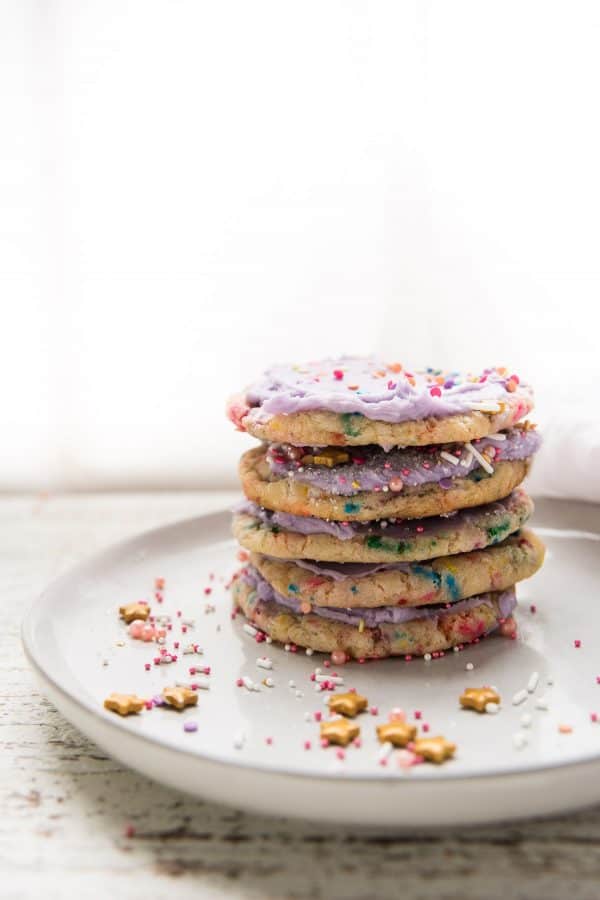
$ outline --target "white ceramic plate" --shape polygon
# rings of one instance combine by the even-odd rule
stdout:
[[[324,695],[316,693],[309,675],[324,659],[257,642],[243,631],[243,618],[231,621],[229,596],[223,583],[236,567],[236,547],[229,537],[229,514],[214,514],[151,532],[111,548],[58,580],[34,604],[23,625],[24,646],[45,692],[68,719],[117,759],[161,782],[199,796],[266,813],[366,825],[405,827],[471,823],[555,812],[600,801],[600,727],[589,716],[600,709],[600,607],[597,602],[600,547],[599,509],[582,506],[586,530],[573,530],[576,507],[546,503],[542,526],[553,520],[555,528],[540,528],[549,550],[543,571],[520,587],[519,641],[496,637],[433,662],[396,660],[343,667],[346,686],[355,686],[381,713],[361,715],[362,748],[349,747],[344,760],[337,759],[335,748],[321,749],[313,713],[325,710]],[[442,766],[421,765],[404,772],[391,756],[385,767],[379,763],[375,727],[398,705],[412,718],[418,709],[433,735],[442,734],[459,745],[456,759]],[[147,598],[155,611],[174,616],[171,639],[200,644],[204,656],[179,655],[177,663],[144,669],[156,654],[156,645],[131,640],[118,617],[119,604]],[[103,710],[102,701],[112,690],[150,698],[177,680],[190,682],[189,665],[211,665],[210,690],[201,690],[197,707],[180,712],[158,708],[124,719]],[[459,710],[458,698],[464,687],[494,684],[503,696],[502,711],[494,716]],[[539,672],[539,686],[521,706],[512,706],[513,695],[526,686],[533,672]],[[244,674],[256,682],[270,675],[277,685],[250,692],[235,683]],[[159,576],[167,580],[162,608],[153,599],[154,579]],[[267,653],[274,663],[271,672],[256,667],[256,659]],[[196,624],[182,635],[177,610]],[[520,751],[513,746],[516,731],[526,736],[527,744]],[[184,732],[183,723],[192,718],[199,725],[195,733]],[[545,696],[549,709],[536,709],[536,700]],[[532,718],[528,728],[520,723],[524,713]],[[572,733],[559,733],[559,724],[571,726]],[[243,747],[233,745],[243,733]],[[204,611],[208,601],[216,611]]]

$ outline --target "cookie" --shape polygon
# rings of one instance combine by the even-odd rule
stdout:
[[[413,486],[403,486],[401,491],[358,491],[350,497],[337,494],[329,494],[295,479],[273,476],[266,458],[266,449],[261,446],[244,453],[241,458],[239,472],[244,492],[248,499],[267,509],[303,516],[309,516],[343,522],[367,521],[392,517],[412,519],[445,514],[456,510],[494,502],[508,496],[525,478],[531,462],[531,458],[501,461],[495,465],[492,475],[478,467],[465,476],[456,476],[444,481],[445,486],[435,481]]]
[[[326,561],[370,563],[425,560],[469,551],[497,543],[519,529],[533,513],[533,502],[522,488],[518,488],[506,498],[498,502],[456,512],[446,516],[433,516],[422,520],[396,521],[385,520],[369,523],[343,523],[267,510],[249,501],[240,504],[234,512],[233,533],[240,544],[248,550],[283,559],[306,559]]]
[[[277,366],[267,371],[263,378],[229,403],[228,414],[237,427],[262,440],[300,445],[319,445],[352,446],[375,444],[385,447],[435,444],[453,441],[470,441],[512,426],[529,412],[533,405],[532,390],[503,368],[487,369],[476,375],[430,369],[411,372],[398,363],[389,363],[373,358],[344,357],[338,360],[327,360],[295,366]]]
[[[437,558],[424,563],[342,563],[301,560],[291,561],[251,554],[250,562],[266,582],[295,610],[302,603],[303,612],[313,607],[329,607],[344,610],[362,609],[363,618],[366,609],[397,607],[408,607],[453,602],[477,594],[504,589],[534,574],[542,565],[545,549],[540,539],[530,530],[524,530],[497,545],[456,555]]]
[[[428,615],[398,623],[385,623],[373,626],[351,624],[312,613],[306,615],[292,612],[272,599],[261,601],[254,586],[241,575],[232,585],[233,601],[251,622],[274,640],[284,644],[293,644],[324,653],[342,651],[350,658],[362,659],[425,654],[439,652],[474,641],[491,632],[510,616],[516,605],[514,589],[481,595],[455,604],[449,609],[431,609]],[[423,609],[412,612],[422,613]]]

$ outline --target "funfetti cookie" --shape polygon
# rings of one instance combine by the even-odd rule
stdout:
[[[307,612],[318,607],[332,607],[338,609],[423,606],[429,604],[452,603],[472,595],[501,590],[533,575],[542,565],[545,549],[540,539],[531,531],[524,530],[497,545],[467,553],[416,563],[341,563],[304,560],[284,560],[251,554],[250,563],[278,594],[295,609]]]
[[[414,519],[438,515],[493,502],[508,496],[522,481],[540,444],[539,435],[533,426],[523,425],[464,444],[457,443],[419,447],[395,448],[387,452],[379,447],[349,448],[341,454],[328,448],[299,448],[288,445],[262,446],[244,453],[240,462],[240,476],[246,497],[264,508],[300,516],[308,516],[344,522],[363,521],[393,517]]]
[[[399,363],[373,358],[345,357],[337,360],[325,360],[299,365],[281,365],[269,369],[262,378],[229,404],[228,414],[237,427],[262,440],[304,446],[354,446],[374,444],[384,447],[422,445],[470,441],[511,427],[531,410],[533,403],[531,388],[504,368],[490,368],[478,373],[446,372],[434,369],[408,370]]]
[[[449,608],[436,606],[406,609],[397,606],[392,612],[383,610],[320,610],[306,614],[290,608],[254,569],[244,569],[232,584],[232,597],[249,621],[274,640],[284,644],[292,644],[326,653],[343,653],[348,658],[360,659],[423,655],[442,651],[474,641],[493,631],[511,615],[516,605],[515,589],[479,595],[456,603]]]
[[[518,488],[506,498],[497,502],[440,516],[417,520],[402,520],[394,519],[361,523],[329,521],[325,519],[267,510],[250,501],[241,502],[234,511],[233,533],[242,546],[251,551],[284,559],[300,559],[360,563],[370,563],[425,560],[447,555],[463,553],[498,543],[517,530],[528,520],[533,511],[533,502],[522,488]]]

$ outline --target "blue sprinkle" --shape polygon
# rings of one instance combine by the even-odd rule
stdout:
[[[347,502],[344,507],[344,512],[347,514],[357,513],[360,509],[360,504],[355,503],[351,502]]]
[[[299,589],[297,585],[292,583],[291,582],[288,586],[288,591],[292,593],[298,593]]]
[[[461,591],[459,586],[454,576],[450,573],[446,573],[444,577],[445,584],[450,593],[452,600],[456,600],[460,598]]]
[[[441,578],[439,574],[434,571],[430,568],[423,566],[418,565],[414,565],[410,568],[414,574],[422,576],[428,580],[432,581],[436,588],[440,588],[439,587],[441,583]]]

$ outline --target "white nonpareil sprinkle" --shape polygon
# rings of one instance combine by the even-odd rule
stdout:
[[[290,679],[288,682],[288,687],[291,688],[295,688],[296,686],[296,682]]]
[[[243,624],[243,631],[249,635],[253,637],[255,637],[256,636],[258,632],[256,628],[248,623]]]
[[[516,732],[513,736],[513,744],[516,750],[521,750],[526,746],[528,742],[527,737],[524,733],[520,732]]]
[[[539,677],[540,677],[538,672],[534,671],[531,675],[528,682],[527,687],[527,691],[532,694],[536,689],[538,685],[539,681]]]
[[[471,671],[475,668],[473,663],[472,662],[468,662],[465,667],[465,668],[467,671]]]
[[[444,450],[440,452],[440,457],[454,465],[458,465],[460,461],[458,457]]]
[[[313,717],[310,712],[306,711],[304,715],[304,720],[308,723],[312,722],[313,718]]]
[[[512,701],[513,705],[518,705],[524,702],[528,697],[528,693],[526,689],[522,689],[516,693],[513,697]]]
[[[424,661],[428,662],[432,660],[432,655],[429,653],[425,653],[423,659],[424,657]]]
[[[520,719],[521,726],[528,729],[531,725],[533,720],[531,714],[525,712]]]
[[[498,713],[500,709],[500,704],[493,702],[488,702],[485,706],[485,712],[493,715]]]
[[[263,681],[262,683],[266,686],[270,688],[274,687],[276,685],[275,684],[274,680],[270,677],[266,677]]]
[[[545,711],[549,709],[549,705],[547,699],[544,697],[539,697],[535,702],[534,706],[537,710],[541,710]]]
[[[460,652],[458,646],[455,646],[452,648],[454,653],[456,653]]]
[[[379,761],[387,759],[393,751],[393,746],[391,742],[384,742],[381,746],[377,754],[377,758]]]
[[[306,656],[312,656],[314,652],[312,648],[306,648],[305,652]]]
[[[256,665],[260,668],[269,670],[273,668],[273,664],[272,660],[268,657],[258,657],[256,660]]]
[[[265,639],[265,642],[270,645],[271,644],[273,643],[273,639],[269,636],[268,635]]]
[[[315,667],[314,673],[315,675],[319,675],[322,674],[322,669],[318,667],[316,669]]]
[[[303,692],[299,690],[296,690],[295,695],[297,699],[301,699],[303,696]]]
[[[488,474],[493,474],[494,470],[490,463],[488,461],[472,443],[468,442],[465,445]]]
[[[285,644],[284,646],[284,650],[287,652],[289,652],[291,648],[290,644]]]
[[[501,433],[492,433],[487,436],[488,438],[489,439],[501,442],[505,441],[507,439],[505,434]]]
[[[233,745],[235,749],[242,749],[244,745],[245,741],[245,736],[244,732],[240,731],[235,734],[233,740]]]

